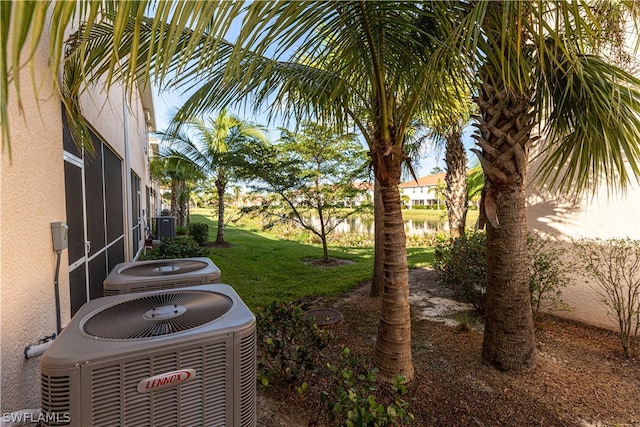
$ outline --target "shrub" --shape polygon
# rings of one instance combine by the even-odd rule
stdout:
[[[340,357],[339,366],[328,364],[329,370],[336,375],[334,382],[329,391],[323,391],[320,396],[321,408],[318,414],[318,419],[326,410],[330,425],[362,427],[369,426],[400,426],[409,424],[414,418],[413,414],[408,411],[408,403],[401,398],[408,391],[403,384],[404,378],[400,376],[394,379],[391,389],[393,393],[385,393],[389,395],[394,394],[393,400],[389,399],[383,403],[378,403],[384,391],[376,386],[377,374],[377,369],[368,367],[366,363],[351,356],[349,349],[345,348]]]
[[[257,327],[258,365],[258,379],[265,386],[272,382],[285,381],[289,382],[302,381],[303,377],[318,368],[320,353],[328,344],[332,336],[328,331],[318,328],[314,320],[306,316],[303,310],[295,303],[275,302],[268,306],[259,308],[256,312]]]
[[[178,236],[176,237],[163,240],[159,248],[159,254],[160,258],[177,258],[198,257],[207,256],[207,249],[201,248],[197,242],[191,238],[186,236]]]
[[[189,235],[196,241],[201,245],[207,244],[208,238],[209,228],[207,224],[201,223],[191,223],[189,226]]]
[[[485,308],[486,278],[486,234],[482,232],[472,232],[454,240],[442,241],[435,247],[435,256],[434,267],[438,275],[440,285],[452,290],[458,299],[473,305],[477,312],[483,313]]]
[[[607,240],[595,239],[582,239],[574,242],[574,249],[577,256],[585,265],[586,271],[595,282],[603,298],[602,302],[607,309],[607,313],[617,321],[619,329],[622,348],[626,357],[632,358],[640,356],[640,241],[628,239],[611,239]]]
[[[187,227],[183,226],[177,226],[176,229],[176,236],[185,236],[188,234],[188,230]]]
[[[541,311],[569,311],[568,305],[561,300],[562,290],[569,282],[570,274],[575,267],[575,263],[568,261],[566,255],[567,249],[563,247],[554,239],[534,233],[529,233],[527,239],[528,245],[530,290],[531,294],[531,302],[534,322],[538,320],[538,316]]]
[[[454,240],[441,240],[436,247],[434,267],[438,275],[440,284],[453,291],[457,298],[472,304],[478,313],[484,313],[485,305],[486,281],[486,234],[482,232],[473,232]],[[575,266],[563,257],[566,251],[555,241],[548,237],[538,235],[530,232],[528,236],[529,276],[529,284],[533,317],[536,321],[541,311],[549,311],[568,310],[568,306],[561,299],[562,288],[568,283],[569,275]]]

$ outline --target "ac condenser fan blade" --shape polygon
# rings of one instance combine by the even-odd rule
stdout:
[[[213,292],[189,290],[191,291],[175,291],[145,296],[124,301],[109,307],[91,316],[83,323],[82,328],[89,335],[100,338],[124,340],[162,336],[195,328],[215,320],[226,313],[232,307],[232,300],[224,295]]]

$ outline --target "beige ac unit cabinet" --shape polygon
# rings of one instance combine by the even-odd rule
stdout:
[[[222,283],[200,286],[99,298],[85,304],[41,357],[41,395],[44,426],[124,427],[214,426],[256,426],[256,328],[255,317],[231,287]]]
[[[209,258],[203,257],[126,262],[115,265],[103,283],[103,290],[105,296],[160,290],[216,283],[220,283],[220,270]]]

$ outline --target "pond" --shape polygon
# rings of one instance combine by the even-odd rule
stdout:
[[[405,225],[405,232],[407,236],[411,236],[416,235],[420,236],[427,234],[441,232],[448,232],[448,221],[446,217],[438,219],[428,219],[422,220],[409,219],[404,221]],[[374,221],[372,217],[364,217],[354,216],[349,218],[339,225],[333,233],[342,234],[356,233],[357,234],[365,234],[370,236],[374,236]]]

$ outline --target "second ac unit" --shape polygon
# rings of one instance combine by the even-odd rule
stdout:
[[[178,288],[181,287],[194,286],[220,282],[221,272],[209,258],[204,257],[169,259],[127,262],[117,264],[111,271],[103,283],[104,296]]]
[[[41,386],[43,419],[52,421],[44,426],[129,427],[204,426],[208,427],[227,426],[247,427],[256,425],[256,325],[254,316],[229,285],[217,284],[170,290],[99,298],[86,303],[41,358]]]

